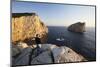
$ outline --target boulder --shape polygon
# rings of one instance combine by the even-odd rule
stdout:
[[[13,47],[12,50],[11,54],[12,52],[12,56],[15,56],[19,54],[20,52],[21,51],[17,48]]]
[[[85,22],[81,23],[83,22],[80,22],[73,24],[68,27],[68,30],[74,32],[82,33],[85,32]]]
[[[15,45],[12,45],[12,56],[15,56],[22,52],[23,50],[24,49],[29,47],[27,44],[23,42],[20,42]]]
[[[30,48],[25,48],[18,57],[13,60],[14,62],[13,66],[14,65],[29,65],[29,57],[32,50],[32,48],[28,47]]]
[[[82,56],[78,54],[74,51],[71,49],[67,47],[63,46],[64,47],[59,47],[55,48],[52,50],[54,58],[54,63],[61,63],[72,62],[76,62],[85,61],[85,58]]]
[[[35,64],[49,64],[54,62],[52,62],[51,51],[45,51],[43,52],[37,56],[38,57],[33,58],[31,63],[32,65]]]

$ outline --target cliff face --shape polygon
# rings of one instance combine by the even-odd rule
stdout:
[[[41,37],[42,41],[44,39],[42,39],[44,36],[45,38],[48,32],[48,29],[47,28],[37,15],[34,13],[13,13],[12,16],[12,42],[21,41],[35,37],[36,34],[39,34]]]
[[[85,23],[78,22],[78,23],[73,24],[68,27],[68,30],[74,32],[79,32],[80,33],[85,32]]]

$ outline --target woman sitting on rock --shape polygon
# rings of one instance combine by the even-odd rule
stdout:
[[[36,34],[35,40],[37,47],[36,46],[37,50],[36,48],[37,52],[37,56],[42,52],[41,45],[41,39],[39,38],[41,38],[39,34]]]
[[[39,44],[41,44],[41,42],[40,35],[38,34],[36,34],[35,41],[38,49],[39,48],[40,48]]]
[[[38,48],[41,43],[41,38],[39,34],[36,34],[35,38],[34,36],[32,40],[35,41],[35,42]]]

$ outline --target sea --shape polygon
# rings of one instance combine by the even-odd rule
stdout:
[[[94,61],[96,60],[96,35],[95,26],[94,28],[90,27],[88,27],[86,28],[86,32],[82,33],[77,33],[69,31],[68,30],[67,28],[69,27],[61,26],[48,26],[48,36],[47,43],[54,44],[58,46],[66,46],[72,49],[79,54],[80,54],[86,58],[87,60]]]

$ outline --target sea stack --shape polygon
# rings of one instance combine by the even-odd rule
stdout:
[[[68,28],[69,31],[81,33],[85,32],[85,22],[77,22],[77,23],[70,25]]]
[[[36,34],[38,34],[42,37],[40,38],[46,37],[47,33],[48,33],[48,29],[44,23],[40,20],[39,16],[35,13],[12,13],[12,42],[22,41],[31,39],[31,38],[35,37]]]

